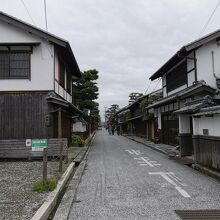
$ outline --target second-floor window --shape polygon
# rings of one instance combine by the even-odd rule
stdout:
[[[184,62],[179,65],[174,69],[167,74],[166,79],[167,92],[170,92],[174,90],[183,85],[187,84],[187,64],[185,60]]]
[[[7,78],[5,79],[12,78],[22,78],[20,79],[29,78],[30,76],[30,52],[20,51],[22,52],[16,51],[1,51],[0,49],[0,78]]]

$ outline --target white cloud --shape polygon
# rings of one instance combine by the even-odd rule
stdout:
[[[144,92],[149,84],[148,78],[182,46],[187,43],[199,37],[199,33],[219,0],[140,0],[136,1],[132,0],[65,0],[61,1],[55,0],[47,0],[49,31],[69,41],[71,45],[81,70],[86,70],[91,68],[95,68],[99,71],[100,77],[98,81],[100,88],[100,95],[99,99],[101,114],[105,106],[109,106],[116,103],[122,107],[128,103],[128,96],[130,92]],[[26,21],[31,22],[21,2],[12,0],[1,0],[1,10]],[[45,28],[43,5],[43,1],[24,0],[36,24],[42,28]],[[219,7],[204,34],[215,30],[219,28],[220,12]],[[153,82],[150,90],[154,89],[157,82]]]

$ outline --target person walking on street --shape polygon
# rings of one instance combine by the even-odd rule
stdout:
[[[108,126],[108,132],[110,136],[112,133],[112,127],[110,123]]]
[[[117,135],[120,135],[120,127],[121,126],[117,125]]]
[[[115,126],[113,124],[112,127],[112,135],[114,135]]]

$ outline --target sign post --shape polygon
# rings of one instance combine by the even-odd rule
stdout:
[[[47,180],[47,152],[48,148],[47,147],[43,149],[43,183],[46,184]]]
[[[32,151],[43,151],[45,147],[46,149],[47,145],[47,140],[45,139],[33,139],[32,142],[32,146],[31,144],[32,148]]]
[[[43,152],[43,183],[45,184],[47,180],[47,154],[48,148],[47,139],[33,139],[32,142],[31,147],[32,145],[32,151],[39,152]]]

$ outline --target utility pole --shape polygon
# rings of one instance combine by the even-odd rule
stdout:
[[[106,113],[107,109],[106,105],[104,108],[104,112],[105,122],[104,121],[105,125],[106,126],[107,117]]]
[[[47,19],[47,13],[46,0],[44,0],[44,6],[45,18],[46,32],[48,32],[48,28]]]

